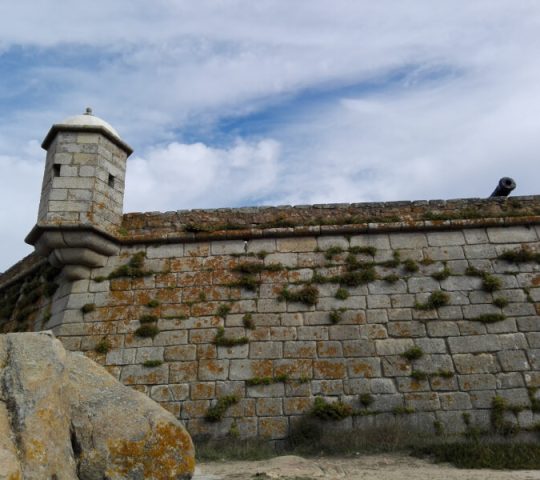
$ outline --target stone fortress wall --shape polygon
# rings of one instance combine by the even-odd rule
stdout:
[[[184,421],[191,435],[258,437],[283,440],[298,421],[316,408],[321,416],[339,417],[335,428],[371,428],[398,421],[427,433],[459,433],[475,427],[491,432],[533,428],[540,420],[540,273],[540,196],[532,197],[205,210],[125,215],[115,235],[108,232],[98,259],[80,250],[94,245],[69,237],[78,231],[55,225],[38,225],[36,236],[47,234],[48,251],[61,248],[65,259],[76,257],[85,261],[84,270],[52,262],[33,254],[0,277],[0,317],[3,331],[52,329],[66,347],[94,358],[124,383],[148,394]]]

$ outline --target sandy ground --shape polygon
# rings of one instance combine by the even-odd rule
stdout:
[[[401,454],[380,454],[374,455],[359,456],[355,458],[312,458],[306,459],[296,456],[284,456],[262,461],[242,461],[200,462],[197,467],[194,480],[244,480],[293,479],[297,480],[318,479],[331,480],[335,479],[358,480],[540,480],[540,470],[520,470],[514,471],[457,469],[447,464],[433,464],[428,461]]]

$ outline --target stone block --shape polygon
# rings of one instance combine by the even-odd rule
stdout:
[[[317,247],[323,251],[328,249],[332,247],[338,247],[345,251],[349,249],[349,241],[345,237],[341,236],[321,236],[317,238]]]
[[[478,354],[458,354],[453,356],[455,366],[458,373],[463,374],[492,373],[500,372],[500,369],[494,354],[484,353]]]
[[[444,340],[442,339],[419,338],[415,339],[415,344],[422,349],[424,353],[429,354],[443,354],[447,353],[447,348]]]
[[[249,347],[249,357],[253,359],[283,358],[283,346],[282,342],[250,342]],[[218,357],[219,355],[219,348],[218,350]]]
[[[434,392],[410,392],[404,394],[405,406],[412,408],[416,411],[432,411],[440,409],[439,394]]]
[[[256,410],[257,416],[278,416],[283,415],[283,400],[280,398],[258,398],[256,402]]]
[[[441,282],[441,286],[444,290],[451,291],[466,291],[477,290],[481,289],[482,281],[480,278],[468,276],[451,276]]]
[[[122,367],[120,378],[121,382],[127,385],[144,385],[167,384],[169,380],[169,371],[167,365],[161,365],[157,367],[147,368],[140,365],[129,365]]]
[[[197,358],[195,345],[175,345],[165,347],[163,356],[165,361],[185,361],[194,360]]]
[[[415,306],[416,296],[413,294],[392,294],[391,297],[392,308],[410,308]]]
[[[511,243],[534,242],[538,240],[535,229],[524,226],[513,226],[511,227],[497,227],[487,228],[487,232],[490,243]]]
[[[286,341],[295,340],[297,337],[297,333],[295,327],[270,327],[270,339],[274,341]]]
[[[452,354],[461,353],[480,353],[497,351],[501,349],[501,337],[490,333],[489,335],[480,335],[465,337],[449,337],[447,341]]]
[[[375,346],[373,341],[365,339],[361,339],[357,340],[345,340],[342,342],[343,348],[343,353],[345,357],[360,357],[373,356],[375,353]]]
[[[358,326],[354,325],[333,325],[328,327],[329,339],[332,340],[352,340],[360,338],[360,331]]]
[[[239,359],[248,358],[250,350],[250,344],[245,344],[243,345],[237,345],[228,347],[226,346],[221,346],[217,347],[217,358],[222,359]]]
[[[378,250],[390,250],[391,248],[389,239],[389,235],[385,234],[365,234],[361,235],[355,235],[351,237],[350,242],[351,247],[358,246],[370,246],[374,247]]]
[[[312,401],[310,398],[302,397],[291,397],[283,399],[283,410],[286,415],[302,415],[307,414],[310,409],[312,405]]]
[[[298,327],[297,330],[298,340],[329,340],[328,333],[328,327],[302,326],[304,327]]]
[[[390,322],[387,327],[388,335],[391,337],[422,337],[426,335],[426,331],[425,326],[422,322],[414,321],[396,321],[394,322]]]
[[[164,347],[142,347],[137,349],[136,356],[136,363],[143,363],[146,361],[163,361],[164,353]]]
[[[258,419],[258,431],[260,437],[269,439],[274,440],[284,438],[288,435],[288,421],[287,417],[262,417]]]
[[[412,372],[412,368],[410,362],[404,358],[400,356],[388,356],[383,358],[382,358],[381,362],[384,376],[391,377],[397,377],[404,376],[409,377]]]
[[[183,244],[163,244],[165,245],[148,246],[146,253],[147,258],[150,259],[158,258],[159,259],[175,257],[182,257],[184,253],[184,248]]]
[[[376,358],[351,358],[346,360],[347,370],[349,378],[370,378],[377,377],[381,376],[381,368],[380,359]]]
[[[495,376],[491,374],[473,374],[471,375],[460,375],[458,378],[461,390],[467,391],[484,390],[494,390],[496,387],[496,383]]]
[[[295,252],[313,252],[317,247],[317,239],[314,237],[292,237],[290,238],[285,238],[277,239],[276,242],[277,251],[286,253]]]
[[[230,367],[229,378],[232,380],[247,380],[256,377],[272,377],[272,360],[235,360],[230,360]]]
[[[438,337],[459,336],[459,329],[456,323],[451,321],[434,321],[432,322],[427,322],[426,326],[427,328],[427,332],[430,337]]]
[[[395,321],[412,320],[412,316],[411,309],[407,308],[394,308],[389,310],[388,311],[388,317],[389,321]]]
[[[512,350],[508,351],[504,351],[498,352],[497,356],[503,370],[503,371],[508,372],[522,371],[529,370],[530,368],[525,352],[521,350]]]
[[[374,396],[374,402],[371,406],[371,409],[380,412],[391,412],[395,409],[403,406],[403,398],[401,394],[378,394]]]
[[[230,240],[228,241],[215,241],[211,242],[210,246],[212,255],[220,255],[241,254],[245,254],[245,246],[244,241],[238,240]]]
[[[428,246],[426,235],[423,233],[395,233],[390,236],[390,244],[393,249],[420,249]]]
[[[398,355],[403,353],[410,348],[414,346],[413,340],[409,339],[386,339],[382,340],[375,340],[376,351],[378,355]]]
[[[344,359],[327,359],[323,360],[313,360],[313,371],[315,379],[340,379],[345,377],[346,373],[346,365]]]
[[[459,246],[449,246],[445,247],[429,247],[424,249],[424,254],[436,261],[440,261],[461,260],[465,258],[463,247]]]
[[[407,283],[401,279],[394,283],[391,283],[384,280],[378,280],[369,284],[368,287],[369,293],[374,295],[383,294],[400,294],[407,293]]]
[[[377,309],[379,310],[368,310],[366,313],[366,319],[368,323],[375,324],[387,323],[388,321],[388,316],[387,311],[382,309]]]
[[[435,280],[430,277],[413,277],[408,279],[408,289],[410,293],[432,292],[439,289],[439,282]]]
[[[497,255],[495,247],[491,245],[487,244],[478,244],[476,245],[468,245],[464,247],[465,257],[468,259],[488,259],[495,258]]]
[[[497,387],[499,389],[516,388],[525,386],[522,374],[517,372],[511,372],[509,373],[499,373],[496,375]]]
[[[391,308],[391,300],[389,295],[369,295],[367,298],[367,305],[369,309]]]
[[[342,396],[344,393],[344,389],[343,380],[312,380],[312,391],[313,395],[338,396]]]
[[[465,239],[464,234],[460,231],[447,231],[445,232],[427,232],[427,239],[429,246],[444,246],[465,245]]]
[[[415,392],[426,391],[430,390],[430,385],[428,379],[424,380],[417,380],[413,378],[409,377],[399,377],[395,380],[397,381],[398,391],[403,392]]]
[[[215,382],[192,382],[190,385],[190,396],[191,400],[211,399],[215,397]]]
[[[364,378],[355,378],[353,379],[347,379],[343,381],[344,394],[349,395],[356,395],[364,393],[371,393],[370,384],[371,380]]]
[[[528,347],[525,335],[522,333],[511,333],[507,334],[502,334],[498,335],[499,341],[500,339],[501,350],[520,350],[518,349],[526,350]]]
[[[337,341],[318,341],[317,344],[317,353],[320,358],[339,357],[343,357],[343,353],[342,346],[341,342]]]
[[[170,376],[169,378],[171,383],[179,383],[193,381],[197,379],[198,367],[198,363],[195,361],[185,361],[179,362],[170,363],[169,368],[169,372]]]

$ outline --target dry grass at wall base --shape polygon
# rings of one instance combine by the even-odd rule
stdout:
[[[385,426],[369,427],[359,430],[339,431],[332,428],[333,423],[307,416],[302,418],[294,425],[288,438],[278,442],[266,441],[262,439],[241,439],[230,436],[226,440],[200,436],[194,438],[198,460],[262,460],[281,455],[291,454],[305,456],[352,456],[382,453],[405,453],[439,462],[448,462],[459,468],[524,469],[540,469],[540,443],[529,440],[501,439],[496,437],[468,439],[462,436],[447,437],[440,434],[431,435],[412,431],[400,416],[396,416],[395,421]]]

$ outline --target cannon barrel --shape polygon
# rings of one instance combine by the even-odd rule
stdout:
[[[508,196],[516,187],[516,183],[512,178],[508,177],[502,177],[499,181],[497,186],[493,192],[489,197],[497,197]]]

